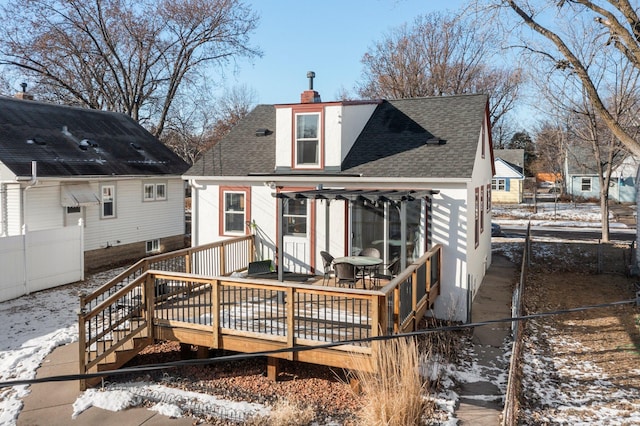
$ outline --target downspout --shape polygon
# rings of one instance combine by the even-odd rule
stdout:
[[[31,177],[28,183],[23,192],[23,201],[22,205],[23,209],[22,214],[22,223],[23,245],[23,256],[24,278],[24,283],[25,293],[29,295],[28,284],[28,262],[27,239],[28,227],[26,221],[27,203],[28,205],[27,195],[27,191],[31,188],[37,185],[37,161],[31,161]]]

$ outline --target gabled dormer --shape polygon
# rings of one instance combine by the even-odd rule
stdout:
[[[350,101],[322,102],[319,93],[313,89],[314,72],[308,72],[309,89],[302,92],[300,103],[275,105],[276,111],[276,173],[301,172],[299,173],[332,172],[340,171],[342,162],[346,156],[379,102],[375,101]]]

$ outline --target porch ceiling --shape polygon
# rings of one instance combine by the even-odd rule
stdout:
[[[439,192],[436,190],[407,190],[403,191],[399,190],[368,190],[343,188],[341,189],[322,189],[299,191],[293,191],[274,193],[273,196],[277,198],[290,199],[315,199],[338,200],[354,201],[359,200],[365,200],[372,203],[389,201],[393,202],[410,201],[430,196]]]

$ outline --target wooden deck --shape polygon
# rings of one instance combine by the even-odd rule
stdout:
[[[137,264],[90,296],[81,297],[82,312],[79,317],[80,372],[106,371],[121,367],[143,348],[157,340],[170,340],[198,346],[248,353],[270,351],[269,358],[294,360],[343,368],[353,367],[355,358],[361,358],[366,366],[371,360],[371,337],[415,330],[426,310],[430,308],[439,293],[441,261],[441,247],[437,245],[391,281],[382,283],[379,289],[343,288],[323,284],[320,276],[317,281],[298,282],[256,278],[233,278],[228,275],[233,271],[222,258],[231,251],[242,252],[236,245],[246,245],[246,237],[233,241],[186,250],[145,260],[145,264]],[[246,269],[250,256],[247,261],[235,271]],[[81,384],[83,388],[96,382],[88,381]],[[212,271],[213,264],[219,267],[219,271]],[[154,269],[164,264],[164,270]]]

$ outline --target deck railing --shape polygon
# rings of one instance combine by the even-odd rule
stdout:
[[[156,300],[147,299],[162,289],[145,291],[147,277],[146,272],[151,269],[173,272],[207,274],[223,276],[244,269],[254,256],[254,237],[250,235],[200,246],[152,256],[139,261],[90,294],[80,296],[79,331],[80,373],[90,372],[100,363],[115,358],[115,352],[124,347],[135,339],[150,338],[148,330],[153,318],[149,315]]]
[[[102,287],[100,296],[81,297],[80,332],[80,352],[81,372],[87,372],[109,358],[130,339],[151,342],[155,339],[177,340],[185,343],[244,352],[292,348],[296,346],[320,346],[329,342],[346,342],[339,347],[323,350],[317,354],[286,352],[276,357],[347,368],[353,363],[352,353],[370,357],[370,343],[367,339],[384,334],[392,334],[416,330],[426,310],[430,309],[440,291],[442,256],[442,247],[437,245],[414,262],[381,289],[375,290],[345,288],[253,278],[233,278],[226,275],[233,271],[245,270],[252,257],[252,241],[242,238],[182,251],[181,255],[153,257],[141,262]]]

